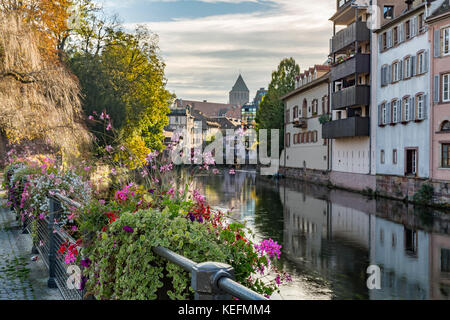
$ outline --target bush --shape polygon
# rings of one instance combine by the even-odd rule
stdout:
[[[89,277],[85,288],[98,299],[133,299],[142,300],[164,298],[166,294],[171,299],[187,299],[193,297],[193,292],[190,286],[190,278],[188,273],[179,267],[154,254],[150,248],[157,246],[163,246],[187,257],[198,263],[208,261],[227,262],[230,254],[225,246],[219,244],[217,238],[205,224],[193,223],[189,220],[181,217],[171,218],[168,211],[159,212],[152,210],[142,210],[135,213],[123,213],[119,219],[111,224],[110,228],[97,238],[93,246],[86,250],[90,261],[96,261],[87,269],[85,274]]]
[[[423,184],[421,187],[414,196],[413,201],[419,204],[426,205],[428,205],[432,203],[434,194],[434,189],[432,185],[430,184]]]

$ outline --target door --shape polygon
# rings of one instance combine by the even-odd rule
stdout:
[[[406,152],[406,175],[416,175],[417,171],[417,150],[415,149],[407,149]]]

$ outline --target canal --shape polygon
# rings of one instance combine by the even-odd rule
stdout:
[[[450,214],[427,209],[419,209],[401,202],[384,199],[373,200],[359,194],[291,180],[274,181],[259,177],[254,171],[237,171],[236,175],[198,176],[194,182],[212,206],[223,210],[232,209],[234,218],[247,222],[247,226],[255,232],[258,238],[271,238],[283,245],[281,261],[283,268],[292,275],[293,282],[283,287],[280,294],[275,294],[274,299],[450,299]],[[368,276],[367,269],[372,264],[381,268],[381,290],[369,290],[366,284]]]

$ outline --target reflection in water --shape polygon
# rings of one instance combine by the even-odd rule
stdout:
[[[283,288],[279,297],[283,299],[450,299],[450,215],[426,209],[416,209],[401,202],[383,199],[371,200],[358,194],[289,180],[278,183],[261,178],[254,172],[237,172],[236,175],[205,176],[196,178],[196,187],[201,189],[212,206],[220,208],[233,209],[234,218],[247,221],[249,226],[261,238],[271,238],[283,245],[282,265],[293,277],[293,282]],[[368,290],[366,283],[367,277],[366,270],[369,265],[378,265],[381,269],[381,290]]]

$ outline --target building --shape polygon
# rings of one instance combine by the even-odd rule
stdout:
[[[195,119],[191,112],[190,106],[186,106],[185,108],[176,108],[176,104],[170,108],[172,109],[168,115],[169,120],[169,124],[164,128],[165,136],[165,143],[168,144],[170,143],[169,138],[173,138],[173,133],[176,132],[181,133],[181,136],[187,144],[185,148],[192,149],[195,143],[194,134],[195,123]]]
[[[319,120],[320,118],[329,114],[328,94],[329,90],[329,66],[323,65],[316,65],[301,74],[297,82],[296,89],[281,98],[285,105],[285,148],[281,154],[280,165],[286,169],[302,169],[295,174],[307,174],[306,170],[320,170],[325,171],[330,169],[328,165],[329,151],[327,140],[322,138],[322,126]]]
[[[333,23],[333,36],[330,42],[330,59],[331,63],[330,78],[330,100],[332,112],[332,120],[323,124],[322,137],[326,139],[332,139],[332,155],[330,161],[331,170],[330,179],[333,184],[340,186],[354,189],[375,188],[375,178],[371,175],[371,152],[370,129],[371,54],[371,32],[368,28],[367,23],[369,15],[365,1],[347,0],[336,0],[337,8],[335,13],[330,19]],[[339,26],[340,31],[336,32]]]
[[[177,99],[175,102],[176,108],[185,108],[189,105],[192,110],[197,110],[207,117],[211,118],[214,117],[223,117],[232,118],[237,120],[241,120],[241,109],[238,105],[230,104],[216,103],[205,101],[207,100],[201,101],[195,101],[191,100]]]
[[[429,66],[430,46],[425,23],[425,14],[427,4],[420,1],[415,1],[404,10],[401,14],[385,24],[377,31],[379,48],[377,68],[380,78],[376,85],[377,124],[376,135],[376,169],[377,175],[402,176],[425,178],[429,178],[429,157],[430,151],[429,142],[430,136],[429,105],[430,95]],[[384,178],[377,178],[385,183]]]
[[[264,88],[260,88],[257,92],[254,99],[253,98],[253,102],[244,104],[241,109],[241,114],[242,124],[243,128],[255,128],[256,124],[256,118],[259,107],[260,104],[267,92]]]
[[[431,88],[430,95],[431,95],[430,122],[430,146],[432,146],[432,150],[430,154],[430,177],[435,181],[450,180],[450,0],[445,0],[432,13],[426,20],[428,27],[428,35],[430,40],[431,48],[430,84]]]
[[[249,90],[243,79],[243,78],[240,74],[237,79],[235,84],[229,94],[229,103],[232,105],[241,107],[247,103],[249,102]]]

